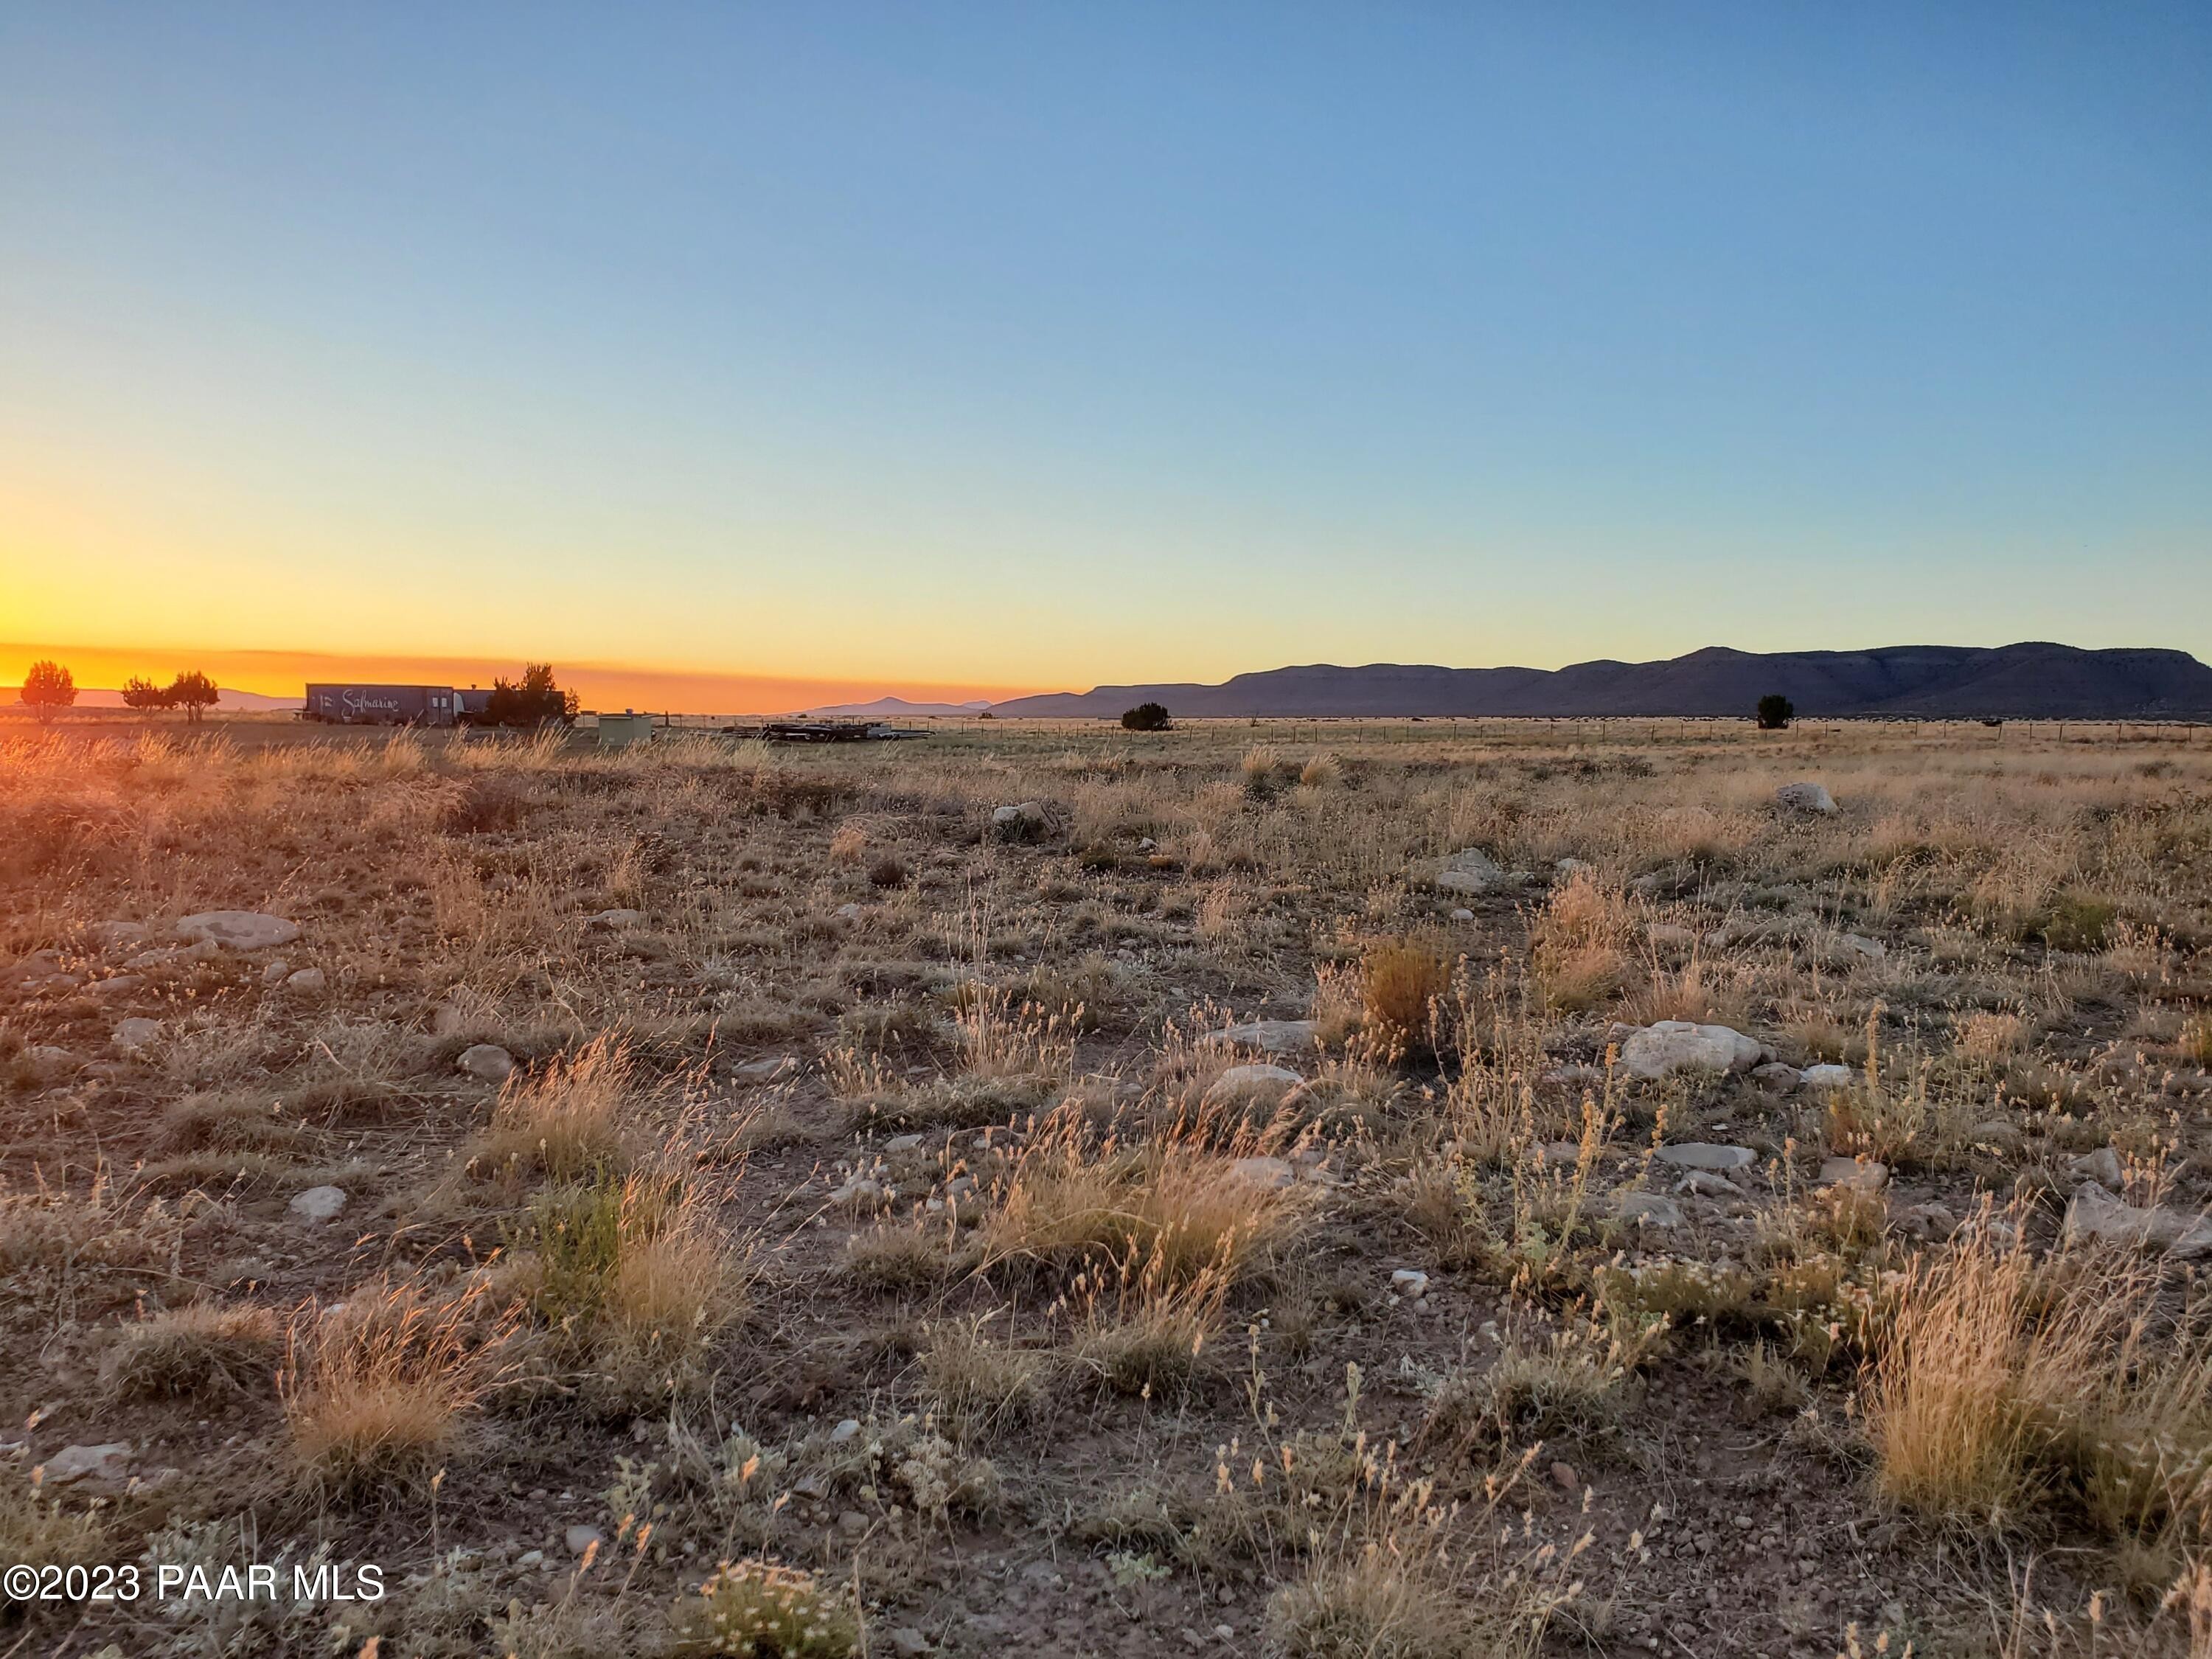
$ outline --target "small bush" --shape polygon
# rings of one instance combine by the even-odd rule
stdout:
[[[1794,716],[1794,706],[1790,699],[1778,694],[1769,694],[1759,698],[1757,704],[1757,724],[1760,730],[1780,730],[1787,728]]]
[[[275,1370],[281,1346],[276,1316],[267,1308],[251,1305],[230,1308],[197,1304],[163,1312],[124,1329],[103,1372],[111,1389],[119,1399],[216,1395],[245,1389],[257,1382],[265,1386]]]
[[[889,889],[902,886],[909,878],[905,864],[895,855],[886,855],[876,860],[870,867],[867,873],[871,884],[879,889]]]
[[[724,1564],[678,1611],[675,1653],[683,1656],[756,1656],[757,1659],[846,1659],[860,1651],[859,1624],[852,1610],[808,1573],[756,1559]]]
[[[1166,707],[1156,702],[1147,702],[1126,711],[1121,717],[1121,726],[1126,730],[1139,732],[1158,732],[1171,729],[1171,721]]]
[[[1364,1032],[1371,1042],[1400,1054],[1423,1050],[1429,1045],[1433,1004],[1447,988],[1449,969],[1441,953],[1430,947],[1409,941],[1390,940],[1370,945],[1363,961],[1362,994]]]

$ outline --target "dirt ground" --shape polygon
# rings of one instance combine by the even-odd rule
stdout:
[[[973,722],[915,743],[783,750],[691,732],[614,756],[581,738],[365,733],[228,720],[192,732],[98,721],[0,731],[0,1392],[9,1409],[0,1516],[2,1653],[85,1656],[1152,1655],[2212,1655],[2212,1341],[2197,1264],[2212,1251],[2212,732],[2164,727],[1212,721],[1165,732]]]

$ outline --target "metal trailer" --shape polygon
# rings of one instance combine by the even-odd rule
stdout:
[[[453,687],[440,686],[339,684],[308,684],[301,718],[311,721],[354,725],[414,725],[435,727],[453,726],[459,711],[459,701]]]

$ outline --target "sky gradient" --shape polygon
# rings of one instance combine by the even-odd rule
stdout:
[[[145,656],[156,672],[216,652],[603,664],[761,687],[963,696],[1113,681],[1212,678],[1298,661],[1558,665],[1600,657],[2045,638],[2212,652],[2212,8],[2132,6],[988,6],[15,4],[0,7],[0,639]]]

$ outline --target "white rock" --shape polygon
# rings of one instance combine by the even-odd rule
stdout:
[[[1459,922],[1469,921],[1474,920],[1474,911],[1463,908],[1456,908],[1449,912],[1449,920]]]
[[[1201,1046],[1248,1048],[1274,1054],[1295,1053],[1316,1046],[1316,1023],[1310,1020],[1261,1020],[1237,1025],[1200,1037]]]
[[[1869,1194],[1880,1192],[1887,1184],[1889,1168],[1881,1162],[1835,1155],[1823,1160],[1817,1183],[1823,1188],[1843,1187]]]
[[[134,1450],[131,1443],[110,1443],[97,1444],[77,1444],[66,1447],[45,1462],[41,1485],[49,1489],[88,1483],[102,1487],[118,1488],[124,1484]]]
[[[2212,1253],[2212,1223],[2166,1209],[2130,1206],[2094,1181],[2084,1182],[2075,1193],[2066,1214],[2063,1231],[2068,1240],[2088,1239],[2132,1246],[2147,1250],[2162,1249],[2181,1259],[2194,1260]]]
[[[615,908],[592,914],[585,918],[584,925],[587,929],[607,930],[626,929],[641,925],[647,920],[644,912],[634,908]]]
[[[1714,1198],[1744,1197],[1747,1195],[1743,1188],[1723,1176],[1703,1169],[1692,1169],[1676,1185],[1675,1193]]]
[[[732,1076],[747,1082],[767,1083],[779,1080],[799,1070],[799,1062],[795,1057],[787,1055],[764,1058],[742,1063],[732,1068]]]
[[[2078,1181],[2094,1182],[2116,1193],[2124,1187],[2125,1177],[2122,1163],[2115,1149],[2108,1146],[2085,1156],[2072,1160],[2069,1166],[2069,1174]]]
[[[179,921],[175,930],[179,936],[192,942],[209,941],[235,951],[253,951],[289,945],[301,936],[298,924],[270,914],[241,910],[218,910],[189,915]]]
[[[885,1194],[883,1184],[873,1178],[856,1176],[848,1179],[830,1194],[830,1202],[845,1206],[854,1207],[876,1204],[881,1201]]]
[[[884,1143],[883,1151],[888,1155],[896,1155],[919,1149],[923,1143],[924,1136],[917,1132],[892,1136]]]
[[[1474,895],[1488,892],[1505,880],[1504,872],[1487,854],[1477,848],[1468,848],[1453,854],[1444,860],[1433,879],[1433,885],[1441,891]]]
[[[1671,1228],[1682,1225],[1683,1217],[1680,1206],[1671,1199],[1662,1194],[1642,1191],[1632,1191],[1620,1195],[1617,1212],[1622,1219],[1648,1226]]]
[[[849,902],[836,908],[833,914],[838,920],[856,921],[864,915],[864,908],[858,902]]]
[[[1236,1065],[1224,1070],[1206,1091],[1202,1103],[1209,1106],[1270,1098],[1279,1098],[1302,1086],[1304,1080],[1297,1073],[1280,1066],[1263,1063]]]
[[[854,1438],[860,1433],[861,1425],[859,1420],[848,1418],[842,1420],[833,1428],[829,1437],[831,1443],[842,1443]]]
[[[123,1019],[116,1027],[112,1035],[113,1046],[121,1053],[134,1055],[143,1052],[160,1038],[162,1030],[159,1021],[144,1017]]]
[[[1656,1155],[1658,1161],[1682,1169],[1716,1171],[1745,1168],[1756,1162],[1757,1153],[1752,1149],[1738,1146],[1698,1142],[1673,1143],[1659,1147]]]
[[[331,1220],[346,1207],[349,1198],[344,1190],[335,1186],[323,1185],[305,1189],[292,1199],[288,1207],[292,1215],[311,1224],[318,1224]]]
[[[1660,1022],[1631,1034],[1620,1048],[1620,1062],[1632,1075],[1652,1080],[1680,1070],[1701,1069],[1719,1072],[1747,1072],[1767,1056],[1759,1042],[1726,1026],[1675,1020]]]
[[[1409,1298],[1418,1298],[1425,1296],[1429,1283],[1428,1275],[1424,1272],[1413,1269],[1402,1268],[1393,1271],[1390,1282],[1395,1292]]]
[[[566,1528],[563,1536],[564,1544],[571,1554],[580,1557],[596,1543],[604,1549],[606,1537],[599,1528],[584,1524],[574,1524]]]
[[[1799,1075],[1802,1086],[1811,1089],[1825,1089],[1851,1086],[1857,1079],[1857,1073],[1851,1066],[1833,1063],[1820,1063],[1808,1067]]]
[[[503,1081],[514,1069],[515,1062],[511,1054],[501,1046],[488,1043],[478,1043],[464,1049],[456,1060],[458,1068],[471,1076],[486,1082]]]
[[[1053,827],[1051,812],[1041,801],[1031,800],[994,808],[991,822],[994,832],[1001,840],[1015,841],[1036,839],[1048,832]]]
[[[1837,935],[1836,944],[1846,953],[1867,961],[1877,962],[1886,959],[1887,947],[1881,942],[1863,935],[1846,933]]]
[[[1290,1187],[1297,1178],[1296,1169],[1287,1159],[1273,1157],[1246,1157],[1232,1160],[1228,1167],[1228,1175],[1234,1180],[1249,1186],[1264,1190],[1273,1190]]]
[[[1800,811],[1826,815],[1835,814],[1840,809],[1823,785],[1811,781],[1799,781],[1783,786],[1777,790],[1775,799],[1781,806]]]
[[[322,994],[326,988],[326,976],[321,969],[309,968],[297,970],[287,975],[283,982],[286,988],[295,994],[308,995]]]

